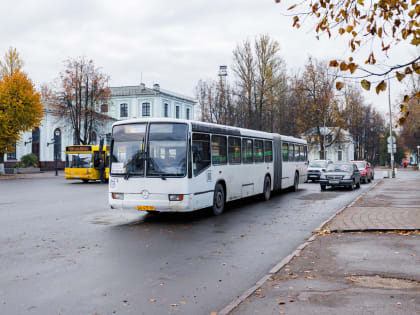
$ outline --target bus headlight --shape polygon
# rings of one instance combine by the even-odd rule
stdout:
[[[112,193],[112,198],[115,199],[120,200],[124,200],[124,194],[122,193]]]
[[[169,201],[182,201],[183,199],[183,195],[181,194],[169,194]]]

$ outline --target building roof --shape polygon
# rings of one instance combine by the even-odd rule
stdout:
[[[178,99],[184,101],[192,103],[195,105],[196,101],[194,98],[183,95],[182,94],[159,88],[158,89],[148,88],[144,85],[138,85],[134,86],[128,86],[110,87],[112,97],[119,97],[142,96],[157,96],[159,95],[165,97],[170,97]]]

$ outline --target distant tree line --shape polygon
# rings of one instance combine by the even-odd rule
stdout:
[[[329,66],[327,61],[319,60],[309,57],[302,70],[291,74],[287,73],[286,64],[280,53],[280,44],[266,35],[259,35],[253,41],[247,40],[237,45],[233,52],[233,63],[232,68],[234,76],[228,80],[200,80],[195,88],[201,114],[201,120],[204,121],[284,134],[299,137],[311,129],[313,135],[307,137],[309,143],[319,145],[326,148],[343,140],[342,130],[348,130],[353,137],[355,144],[355,159],[367,159],[378,164],[381,156],[381,141],[386,131],[385,121],[381,114],[362,98],[360,85],[348,83],[337,89],[338,70]],[[324,126],[333,127],[324,138],[322,131]]]

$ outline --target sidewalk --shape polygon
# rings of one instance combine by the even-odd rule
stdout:
[[[43,172],[27,174],[12,174],[0,175],[0,180],[6,180],[21,179],[40,178],[48,178],[55,177],[55,171],[47,171]],[[58,176],[56,177],[64,177],[64,171],[58,171]]]
[[[228,314],[420,314],[420,172],[405,170],[399,172],[396,179],[381,179],[375,186],[358,200],[342,211],[323,227],[322,231],[318,233],[299,249],[292,259],[279,270],[266,277],[266,281],[247,298]]]

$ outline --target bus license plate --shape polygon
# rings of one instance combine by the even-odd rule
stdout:
[[[337,180],[332,180],[331,179],[330,184],[339,184],[339,181]]]
[[[155,209],[155,207],[153,206],[137,206],[137,210],[140,211],[154,211]]]

